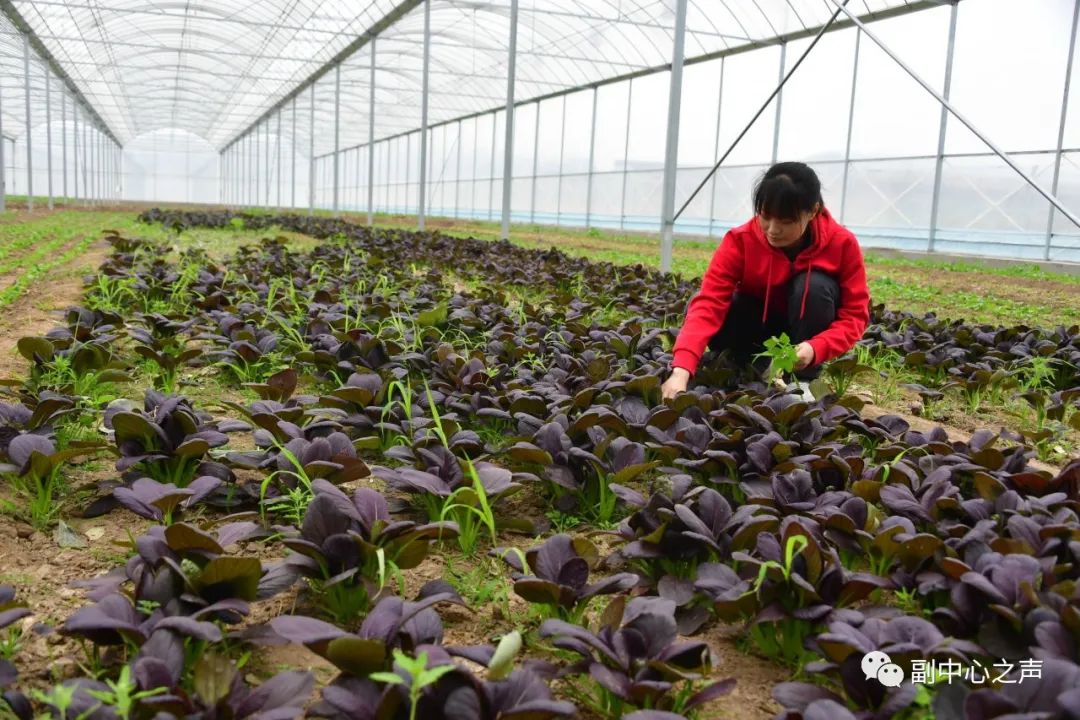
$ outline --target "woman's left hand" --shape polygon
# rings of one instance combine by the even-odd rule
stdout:
[[[813,364],[815,357],[815,352],[812,346],[807,342],[801,342],[796,348],[798,359],[795,368],[801,370]]]

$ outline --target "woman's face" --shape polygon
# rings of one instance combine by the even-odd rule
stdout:
[[[782,249],[797,244],[804,234],[809,224],[818,212],[818,207],[813,210],[801,213],[797,219],[785,219],[773,217],[764,211],[760,212],[757,217],[765,237],[771,246]]]

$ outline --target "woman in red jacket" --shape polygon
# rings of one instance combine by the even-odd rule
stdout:
[[[833,219],[822,200],[820,182],[813,170],[803,163],[787,162],[772,166],[754,188],[753,203],[756,217],[726,234],[703,277],[701,290],[691,301],[673,349],[672,373],[661,388],[665,400],[685,390],[707,346],[716,352],[727,348],[736,362],[744,365],[764,349],[764,341],[785,331],[798,350],[797,379],[809,380],[820,374],[820,364],[846,353],[861,337],[869,321],[869,297],[862,254],[854,235]]]

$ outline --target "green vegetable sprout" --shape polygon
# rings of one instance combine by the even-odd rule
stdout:
[[[796,348],[791,342],[789,337],[786,333],[782,333],[777,337],[771,337],[764,341],[765,351],[754,356],[755,360],[762,357],[770,357],[770,364],[765,374],[768,381],[771,382],[785,374],[789,374],[794,371],[798,362],[798,354]]]

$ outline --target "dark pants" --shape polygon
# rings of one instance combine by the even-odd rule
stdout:
[[[808,340],[826,329],[834,322],[840,299],[840,289],[835,279],[824,272],[812,270],[808,277],[810,285],[806,301],[805,314],[800,318],[807,273],[803,272],[796,274],[783,291],[787,297],[787,310],[785,314],[772,314],[762,324],[763,300],[735,291],[723,327],[710,339],[709,348],[715,352],[728,350],[733,361],[742,366],[751,364],[754,355],[763,352],[765,339],[786,333],[793,345]],[[809,380],[820,376],[821,366],[816,364],[795,373],[799,380]]]

